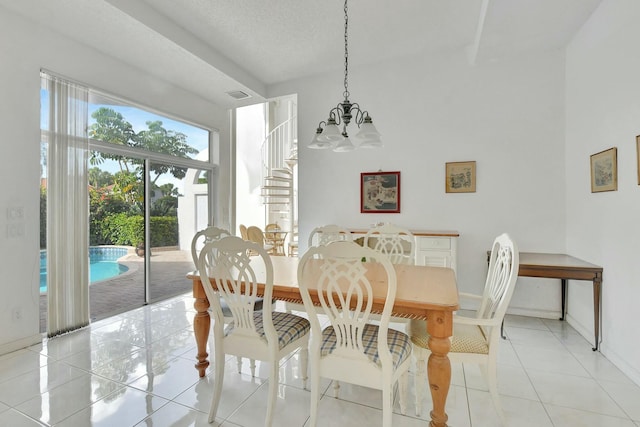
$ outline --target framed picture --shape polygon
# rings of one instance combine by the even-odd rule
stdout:
[[[617,148],[614,147],[590,156],[591,162],[591,192],[617,191]]]
[[[445,187],[447,193],[461,193],[476,192],[476,161],[467,161],[465,162],[450,162],[446,163],[446,168]]]
[[[400,213],[400,171],[390,172],[380,172],[361,173],[361,213]]]
[[[637,137],[636,135],[637,151],[637,163],[638,181],[638,185],[640,185],[640,135],[638,135]]]

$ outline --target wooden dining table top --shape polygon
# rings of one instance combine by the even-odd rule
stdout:
[[[454,311],[459,308],[458,293],[454,271],[449,268],[394,264],[398,285],[392,314],[398,316],[416,318],[426,318],[429,311]],[[290,257],[271,257],[273,268],[273,299],[301,302],[301,296],[297,278],[299,258]],[[381,310],[386,298],[386,274],[381,264],[376,263],[367,270],[367,277],[372,286],[374,298],[373,305],[373,310]],[[260,257],[254,257],[251,262],[259,284],[264,284],[266,276],[266,269]],[[321,260],[311,260],[304,274],[319,275]],[[198,271],[188,274],[188,278],[198,280]]]

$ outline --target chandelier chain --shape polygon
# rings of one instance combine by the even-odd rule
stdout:
[[[342,152],[351,151],[357,148],[351,141],[347,132],[347,128],[350,123],[355,123],[360,130],[355,137],[361,141],[357,147],[368,148],[378,148],[383,146],[380,138],[380,134],[373,125],[373,121],[368,112],[362,109],[358,103],[353,103],[349,100],[348,75],[348,0],[344,0],[344,90],[343,94],[344,99],[331,109],[327,120],[319,122],[315,136],[308,148],[319,149],[333,148],[333,151]]]
[[[344,94],[345,100],[348,100],[350,94],[348,88],[348,13],[347,0],[345,0],[344,8],[345,18],[344,32],[345,64],[345,68],[344,87],[345,89]]]

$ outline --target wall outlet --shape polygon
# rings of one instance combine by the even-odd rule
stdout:
[[[8,220],[13,221],[17,221],[24,220],[24,207],[22,206],[19,206],[15,207],[9,207],[7,210],[7,216]]]
[[[22,309],[20,308],[14,308],[12,312],[12,320],[15,322],[21,321],[23,317]]]
[[[10,238],[19,238],[24,236],[25,232],[25,228],[24,223],[14,223],[16,224],[11,224],[7,225],[7,237]]]

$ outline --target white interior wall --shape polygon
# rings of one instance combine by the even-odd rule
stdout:
[[[265,118],[265,104],[258,104],[236,109],[237,124],[236,137],[236,190],[235,194],[236,202],[236,235],[240,236],[239,227],[240,223],[246,226],[257,226],[264,230],[265,222],[265,208],[261,199],[262,171],[261,145],[264,140],[266,127]]]
[[[640,38],[640,2],[632,0],[605,0],[567,49],[566,84],[567,118],[566,122],[567,248],[569,252],[603,267],[602,308],[602,352],[640,385],[640,344],[636,331],[638,304],[640,300],[640,264],[637,259],[640,252],[640,187],[638,183],[638,162],[635,137],[640,134],[640,60],[638,45]],[[590,193],[590,155],[612,147],[617,147],[618,167],[618,190],[613,192]],[[569,285],[569,320],[580,325],[591,321],[591,287]]]
[[[0,94],[0,128],[2,132],[0,148],[2,190],[0,196],[0,293],[5,296],[0,302],[0,347],[0,354],[40,341],[39,326],[39,201],[40,155],[40,69],[44,68],[96,88],[190,121],[208,128],[220,129],[220,155],[222,163],[218,177],[220,182],[217,192],[221,200],[229,200],[230,177],[228,164],[223,161],[229,158],[229,137],[228,112],[204,100],[195,94],[185,92],[166,82],[153,78],[142,70],[132,68],[112,58],[34,24],[0,7]],[[24,236],[9,238],[7,210],[13,207],[24,207],[24,220],[15,221],[23,226]],[[229,206],[217,206],[223,221],[229,221]],[[20,319],[13,318],[17,309],[20,313]]]
[[[385,148],[341,153],[306,148],[320,120],[326,120],[331,107],[342,99],[342,76],[338,73],[295,81],[272,87],[271,96],[290,93],[298,93],[300,249],[305,250],[308,234],[317,225],[335,223],[350,227],[367,227],[376,222],[389,221],[409,228],[459,230],[458,279],[461,291],[481,292],[486,274],[486,251],[499,233],[509,232],[523,251],[563,252],[565,248],[564,125],[564,56],[560,51],[470,67],[463,53],[448,56],[428,57],[422,55],[350,70],[349,81],[352,102],[357,102],[370,112],[385,144]],[[359,204],[360,172],[401,171],[401,214],[361,214]],[[510,311],[553,317],[559,316],[560,302],[559,280],[519,279]],[[446,194],[444,178],[446,161],[477,161],[477,193]]]

